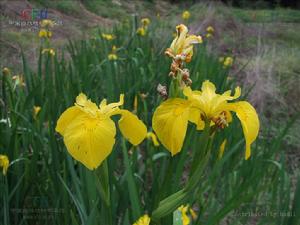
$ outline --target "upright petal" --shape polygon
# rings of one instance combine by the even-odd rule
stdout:
[[[228,104],[228,109],[235,112],[237,116],[241,122],[245,138],[246,146],[246,152],[245,157],[246,161],[250,156],[251,154],[251,150],[250,145],[254,142],[258,135],[259,129],[259,119],[256,111],[253,107],[252,105],[245,101],[239,101],[241,102],[231,103]]]
[[[164,146],[171,152],[172,156],[176,154],[181,150],[184,140],[186,133],[189,116],[189,101],[178,98],[170,99],[164,102],[158,107],[154,113],[152,121],[152,126],[159,139]]]
[[[147,134],[147,129],[144,123],[140,120],[138,118],[135,114],[132,113],[127,110],[119,110],[120,115],[121,113],[121,118],[118,123],[122,134],[128,141],[134,145],[138,145],[139,144],[143,141]]]
[[[184,44],[184,41],[188,32],[188,28],[185,25],[181,24],[177,26],[176,25],[177,35],[177,36],[173,41],[170,47],[173,52],[173,54],[177,55],[178,54],[181,52]]]
[[[194,35],[190,35],[185,39],[184,44],[184,48],[188,47],[194,44],[199,44],[203,42],[202,38],[203,37]]]
[[[98,109],[97,105],[90,100],[89,100],[85,94],[81,93],[76,97],[76,102],[75,104],[78,108],[87,113],[91,115],[89,116],[96,117]]]
[[[203,98],[207,99],[207,101],[209,101],[213,99],[216,95],[216,88],[214,84],[208,80],[207,80],[202,83],[202,89],[201,87],[202,93]]]
[[[115,134],[116,132],[114,122],[110,118],[105,116],[93,118],[89,114],[82,111],[75,115],[75,110],[73,113],[73,109],[68,112],[69,109],[61,115],[61,116],[58,122],[58,127],[55,129],[63,135],[64,141],[68,151],[73,158],[79,161],[85,165],[88,169],[92,170],[98,167],[105,158],[111,153],[113,146],[115,142]],[[73,115],[72,119],[68,118]],[[60,132],[62,129],[62,133]]]

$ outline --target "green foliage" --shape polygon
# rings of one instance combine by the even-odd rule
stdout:
[[[191,154],[200,147],[201,134],[207,133],[197,131],[191,124],[181,153],[172,158],[162,145],[155,147],[149,138],[135,148],[118,135],[116,145],[107,160],[96,172],[106,180],[99,180],[95,172],[87,170],[84,166],[72,159],[67,152],[62,139],[55,131],[56,121],[64,110],[74,104],[75,98],[81,91],[98,104],[104,97],[109,101],[116,101],[121,93],[125,94],[125,109],[134,110],[133,103],[134,97],[138,96],[137,114],[151,131],[151,120],[153,112],[162,100],[155,89],[159,83],[169,86],[170,80],[168,76],[170,61],[163,53],[167,45],[162,46],[157,43],[170,43],[171,39],[163,40],[154,34],[165,27],[154,21],[145,37],[137,36],[135,31],[136,25],[124,24],[114,29],[115,40],[108,41],[101,38],[101,32],[93,39],[77,41],[70,41],[65,49],[54,56],[40,53],[37,70],[32,70],[23,56],[23,73],[26,86],[18,86],[10,75],[1,74],[1,118],[8,119],[0,124],[0,153],[8,155],[10,160],[23,159],[10,166],[6,177],[1,175],[1,196],[4,206],[0,211],[0,221],[6,224],[32,224],[33,221],[48,224],[122,224],[127,225],[132,223],[145,213],[152,214],[161,203],[168,202],[168,195],[179,196],[196,209],[198,216],[194,224],[217,224],[226,219],[232,224],[246,224],[251,218],[238,215],[245,210],[254,209],[264,204],[268,210],[287,211],[291,210],[289,193],[291,190],[289,178],[285,168],[285,157],[281,149],[282,141],[292,123],[286,125],[286,129],[279,133],[272,139],[260,137],[253,146],[253,154],[250,160],[244,161],[244,144],[241,126],[235,119],[224,131],[216,133],[213,142],[205,143],[211,150],[211,156],[204,161],[208,166],[198,169],[200,182],[192,185],[192,195],[185,195],[181,189],[185,186],[193,158]],[[216,56],[209,51],[206,45],[209,40],[205,40],[204,44],[195,49],[193,61],[187,66],[190,70],[193,89],[199,89],[203,81],[207,79],[215,83],[219,94],[236,86],[235,79],[228,79],[229,69],[225,69]],[[54,209],[45,220],[42,213],[20,213],[8,209],[29,209]],[[282,217],[267,217],[261,219],[261,224],[286,224]],[[165,225],[172,224],[173,216],[171,212],[162,218],[158,216],[155,224]],[[219,160],[217,156],[220,145],[225,138],[228,140],[223,158]],[[111,62],[107,57],[113,45],[117,46],[117,60]],[[293,206],[298,213],[299,184]],[[41,110],[35,119],[33,115],[33,106],[41,106]],[[269,133],[268,128],[262,127],[264,133]],[[140,93],[148,94],[144,98]]]

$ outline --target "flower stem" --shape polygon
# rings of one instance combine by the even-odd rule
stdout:
[[[141,209],[140,203],[139,201],[139,197],[135,181],[134,180],[133,172],[131,167],[128,155],[126,144],[124,139],[123,137],[121,141],[122,146],[122,150],[124,158],[125,165],[126,171],[126,176],[128,185],[129,195],[131,202],[133,210],[133,214],[134,220],[138,219],[141,214],[142,214]]]
[[[103,201],[104,201],[104,205],[107,215],[107,221],[106,221],[108,225],[112,225],[112,218],[110,194],[110,190],[109,177],[107,160],[104,160],[101,166],[95,171],[96,185],[97,188]]]

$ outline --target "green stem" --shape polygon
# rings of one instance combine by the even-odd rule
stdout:
[[[205,127],[200,137],[199,141],[200,149],[195,149],[193,155],[193,160],[191,170],[191,174],[195,174],[194,173],[197,167],[205,156],[206,156],[208,146],[210,131],[210,122],[208,119],[205,123]]]
[[[3,203],[4,211],[3,209],[4,214],[3,217],[4,221],[4,225],[8,225],[10,224],[9,221],[9,207],[8,186],[7,179],[6,175],[1,175],[0,173],[0,176],[2,176],[2,182],[1,182],[4,187],[3,196]]]
[[[157,208],[153,212],[151,217],[154,221],[158,221],[162,217],[167,215],[171,213],[175,210],[181,205],[186,203],[186,202],[195,192],[200,181],[202,176],[201,176],[208,162],[210,157],[211,143],[212,141],[210,137],[210,121],[206,121],[204,130],[201,136],[200,141],[202,148],[198,151],[194,153],[194,160],[192,166],[191,175],[186,187],[175,193],[166,198],[160,202]]]
[[[131,167],[128,155],[126,144],[124,139],[123,137],[121,141],[122,146],[122,150],[124,158],[125,165],[126,171],[126,177],[128,185],[129,192],[129,196],[131,201],[133,212],[134,221],[139,218],[139,217],[142,213],[140,204],[139,199],[139,197],[135,181],[134,180],[133,172]]]
[[[107,160],[104,160],[102,164],[95,172],[95,176],[96,186],[100,194],[100,196],[104,202],[103,206],[104,205],[106,209],[107,221],[108,224],[110,225],[114,224],[112,222],[111,201],[110,203],[110,190],[109,177]]]
[[[159,219],[171,213],[175,210],[181,205],[186,203],[187,199],[189,198],[189,194],[186,190],[185,188],[184,188],[179,191],[171,195],[160,202],[158,207],[153,212],[151,216],[151,218],[152,220],[157,222]]]

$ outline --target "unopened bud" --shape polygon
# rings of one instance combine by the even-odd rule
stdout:
[[[10,74],[10,70],[6,67],[4,67],[2,71],[3,73],[3,75],[9,75]]]
[[[190,76],[189,71],[189,70],[185,68],[185,69],[182,70],[182,76],[183,80],[185,80],[189,79]]]
[[[167,90],[166,86],[164,86],[160,84],[159,85],[158,83],[157,90],[160,96],[164,98],[165,99],[168,97]]]
[[[175,73],[177,70],[179,66],[178,65],[176,61],[173,61],[171,65],[170,70]]]

